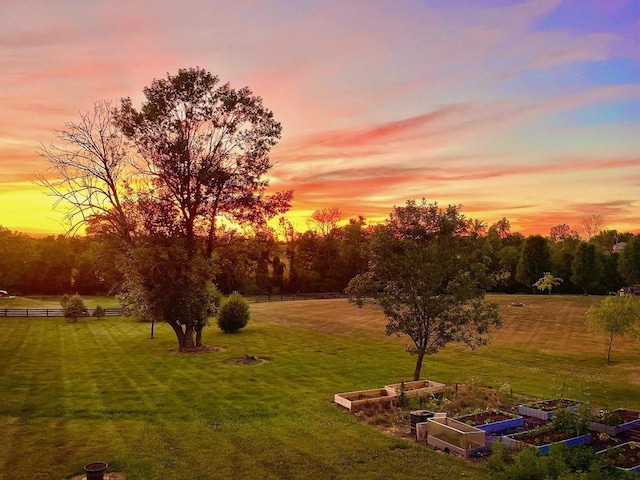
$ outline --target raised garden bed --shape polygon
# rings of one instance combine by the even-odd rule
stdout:
[[[484,431],[451,418],[443,417],[435,417],[429,419],[427,423],[428,436],[427,437],[427,444],[446,452],[455,453],[462,456],[467,457],[471,456],[485,448],[485,433]]]
[[[488,433],[498,432],[520,427],[524,424],[523,416],[521,416],[498,410],[489,410],[467,415],[457,418],[456,420],[478,428]]]
[[[389,393],[385,388],[377,388],[379,389],[374,389],[334,394],[334,402],[354,412],[367,407],[374,405],[392,406],[396,405],[399,397],[395,394],[391,395]]]
[[[635,410],[623,409],[617,409],[600,415],[598,419],[589,423],[589,428],[594,431],[603,432],[611,436],[615,436],[624,431],[630,430],[640,425],[640,412]]]
[[[518,412],[522,415],[529,416],[545,420],[551,420],[554,410],[563,409],[574,412],[581,403],[577,401],[568,399],[558,398],[560,399],[551,399],[518,406]]]
[[[544,455],[548,454],[551,445],[563,443],[568,447],[591,443],[591,433],[576,436],[565,432],[557,430],[552,427],[544,427],[539,429],[510,435],[503,436],[502,439],[503,444],[508,447],[515,447],[522,444],[530,445],[538,449],[539,453]]]
[[[404,382],[404,392],[407,397],[417,397],[424,396],[441,391],[445,386],[445,384],[428,380],[420,380],[418,381],[414,381]],[[384,387],[388,394],[393,395],[399,395],[401,390],[402,383],[398,383],[394,384],[391,384]]]
[[[635,472],[640,472],[640,443],[636,442],[627,442],[627,443],[605,450],[598,452],[598,454],[602,454],[612,461],[615,466],[623,470]]]

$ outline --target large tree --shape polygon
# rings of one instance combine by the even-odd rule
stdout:
[[[346,289],[351,302],[361,306],[370,301],[380,306],[388,320],[386,334],[408,335],[413,343],[409,348],[417,357],[413,379],[419,380],[424,356],[436,353],[448,343],[458,341],[473,348],[486,344],[490,326],[500,327],[501,321],[494,303],[484,301],[484,291],[492,284],[485,266],[485,252],[477,246],[485,246],[469,235],[469,224],[456,206],[441,208],[436,204],[411,200],[403,207],[395,207],[385,223],[375,228],[370,243],[370,258],[368,271],[353,278]]]
[[[522,246],[521,255],[517,267],[516,279],[527,286],[531,286],[545,272],[550,270],[551,257],[549,245],[547,243],[546,239],[539,235],[533,235],[526,238]],[[532,286],[534,294],[536,288]]]
[[[629,239],[620,254],[619,261],[619,270],[621,275],[630,285],[635,284],[640,284],[640,235],[635,235]]]
[[[269,152],[280,137],[281,127],[272,114],[248,88],[234,89],[203,69],[190,68],[154,81],[144,91],[145,99],[140,109],[135,108],[130,98],[122,99],[120,108],[114,110],[108,103],[97,104],[94,113],[85,115],[78,124],[67,124],[67,130],[57,134],[63,144],[43,147],[42,154],[50,163],[49,175],[41,177],[41,182],[49,187],[59,202],[69,206],[68,218],[72,230],[80,225],[89,225],[89,231],[114,238],[121,254],[120,262],[133,292],[132,301],[144,298],[146,312],[166,321],[176,333],[180,350],[190,349],[198,342],[209,311],[208,295],[220,219],[238,223],[263,224],[269,218],[288,209],[291,191],[267,195],[268,180],[264,176],[271,167]]]
[[[591,243],[581,242],[576,249],[572,265],[572,273],[571,280],[574,284],[582,289],[585,295],[594,292],[600,285],[602,266],[596,246]]]

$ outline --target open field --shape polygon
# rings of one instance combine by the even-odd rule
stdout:
[[[110,464],[109,471],[124,471],[130,480],[206,478],[420,478],[460,478],[487,479],[495,476],[481,465],[471,464],[389,436],[360,422],[332,403],[333,393],[375,387],[410,379],[415,359],[401,350],[405,339],[384,336],[384,319],[375,308],[356,309],[343,299],[252,304],[252,319],[243,333],[225,336],[214,328],[205,330],[205,343],[225,347],[224,351],[202,355],[174,355],[175,337],[167,325],[156,325],[156,340],[148,340],[149,326],[126,319],[81,319],[76,325],[61,319],[6,318],[0,325],[0,479],[64,479],[82,473],[83,464],[100,459]],[[505,296],[490,297],[500,303],[505,327],[494,334],[491,345],[474,351],[452,346],[425,361],[422,377],[449,383],[473,381],[536,397],[564,396],[588,401],[597,406],[640,408],[640,341],[617,339],[612,353],[613,365],[606,366],[606,337],[585,327],[584,310],[602,298],[585,297]],[[254,365],[234,365],[233,360],[249,353],[268,361]],[[513,301],[522,301],[526,307],[509,307]]]

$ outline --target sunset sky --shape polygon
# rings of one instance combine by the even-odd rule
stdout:
[[[516,232],[548,234],[550,227],[563,222],[575,227],[581,217],[602,214],[609,228],[640,233],[640,0],[330,0],[326,1],[284,0],[153,0],[23,0],[4,3],[0,26],[0,226],[27,233],[64,233],[59,214],[52,210],[52,200],[33,182],[35,172],[47,168],[37,153],[38,145],[53,140],[53,132],[92,108],[94,101],[130,96],[139,106],[144,85],[184,67],[203,67],[238,89],[248,85],[283,124],[283,138],[271,154],[276,166],[271,173],[273,189],[293,189],[295,197],[289,216],[302,230],[311,211],[321,207],[339,207],[347,217],[360,214],[375,222],[387,216],[392,207],[412,198],[463,205],[463,214],[492,223],[506,216]]]

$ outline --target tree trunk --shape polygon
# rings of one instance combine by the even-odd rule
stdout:
[[[182,329],[181,325],[174,321],[168,321],[170,322],[166,322],[171,326],[175,333],[178,341],[178,349],[181,353],[183,351],[184,335],[185,335]]]
[[[203,326],[205,325],[196,325],[195,328],[196,337],[195,342],[196,347],[202,347],[202,334]]]
[[[419,350],[415,368],[414,373],[413,380],[416,381],[420,380],[420,374],[425,353],[424,354],[424,350]]]
[[[188,323],[185,327],[182,344],[182,352],[186,349],[191,349],[195,348],[194,337],[194,327],[193,323]]]
[[[613,333],[611,336],[610,334],[610,339],[608,347],[607,358],[607,363],[609,366],[610,362],[610,355],[612,347],[613,339],[614,338]]]
[[[150,338],[153,339],[154,339],[154,329],[155,321],[153,317],[151,320]]]

